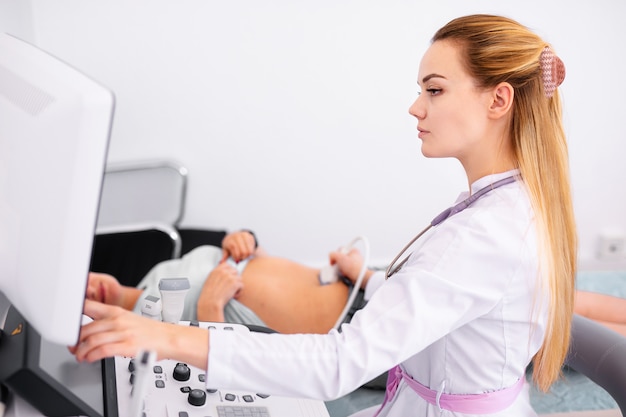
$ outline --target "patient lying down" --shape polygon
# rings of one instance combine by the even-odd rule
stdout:
[[[334,326],[346,303],[350,288],[342,281],[322,286],[319,281],[319,270],[282,258],[267,255],[263,249],[256,247],[254,236],[246,231],[230,233],[223,239],[222,248],[203,246],[195,249],[180,259],[162,262],[154,267],[136,287],[121,286],[115,278],[106,274],[90,273],[87,298],[137,311],[139,299],[148,294],[159,297],[158,283],[161,278],[188,277],[192,287],[186,297],[186,305],[182,320],[191,320],[253,324],[265,326],[282,333],[326,333]],[[590,292],[576,291],[575,312],[598,322],[626,336],[626,299]],[[342,275],[354,283],[364,261],[358,251],[352,250],[348,255],[338,251],[330,253],[330,262],[339,264]],[[373,272],[367,271],[361,287],[366,287]]]
[[[86,298],[138,311],[139,299],[149,294],[159,297],[158,284],[161,278],[187,277],[192,287],[186,297],[186,305],[182,320],[221,321],[263,325],[282,333],[326,333],[333,327],[347,302],[349,287],[342,281],[322,286],[319,281],[319,270],[282,258],[267,255],[263,249],[256,247],[254,236],[247,231],[230,233],[223,239],[222,248],[207,246],[198,247],[180,259],[166,261],[156,265],[136,287],[122,286],[112,275],[90,272]],[[363,261],[357,250],[347,255],[333,252],[330,256],[333,262],[342,256],[342,273],[354,282]],[[364,287],[371,272],[363,282]]]

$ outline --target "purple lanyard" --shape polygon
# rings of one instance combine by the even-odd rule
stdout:
[[[445,210],[435,217],[425,229],[423,230],[410,241],[391,262],[386,271],[385,277],[387,279],[397,272],[407,261],[409,257],[408,256],[403,260],[394,268],[395,265],[398,260],[422,235],[432,227],[441,223],[450,217],[464,210],[480,198],[489,192],[504,185],[511,183],[517,180],[516,176],[514,175],[499,180],[481,189],[464,200]]]

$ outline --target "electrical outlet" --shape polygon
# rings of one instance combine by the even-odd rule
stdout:
[[[616,260],[624,258],[626,253],[626,236],[619,234],[610,234],[606,233],[601,235],[600,236],[598,250],[598,258],[606,260]]]

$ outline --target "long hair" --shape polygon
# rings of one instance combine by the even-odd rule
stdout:
[[[515,89],[509,131],[513,144],[515,161],[525,184],[536,218],[540,265],[540,270],[546,284],[541,291],[548,291],[548,321],[543,345],[533,358],[533,382],[545,392],[559,376],[569,347],[574,302],[577,255],[577,236],[570,187],[567,144],[562,123],[562,110],[558,89],[549,98],[544,88],[540,56],[548,44],[530,30],[513,20],[504,17],[487,15],[472,15],[453,20],[436,32],[432,41],[449,40],[459,44],[464,67],[480,87],[493,87],[502,82],[507,82]]]

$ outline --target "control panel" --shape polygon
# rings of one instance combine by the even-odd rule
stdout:
[[[133,389],[139,389],[135,384],[142,379],[143,402],[140,408],[142,412],[141,417],[298,417],[329,417],[327,410],[322,401],[276,396],[265,393],[261,387],[256,392],[247,392],[206,387],[204,371],[182,362],[167,360],[154,361],[148,369],[141,369],[142,374],[138,374],[140,366],[135,358],[115,357],[115,366],[119,416],[125,416],[133,408],[132,399]],[[250,331],[246,326],[234,324],[202,322],[198,323],[180,322],[184,325],[197,325],[204,328],[210,327],[223,331]]]

